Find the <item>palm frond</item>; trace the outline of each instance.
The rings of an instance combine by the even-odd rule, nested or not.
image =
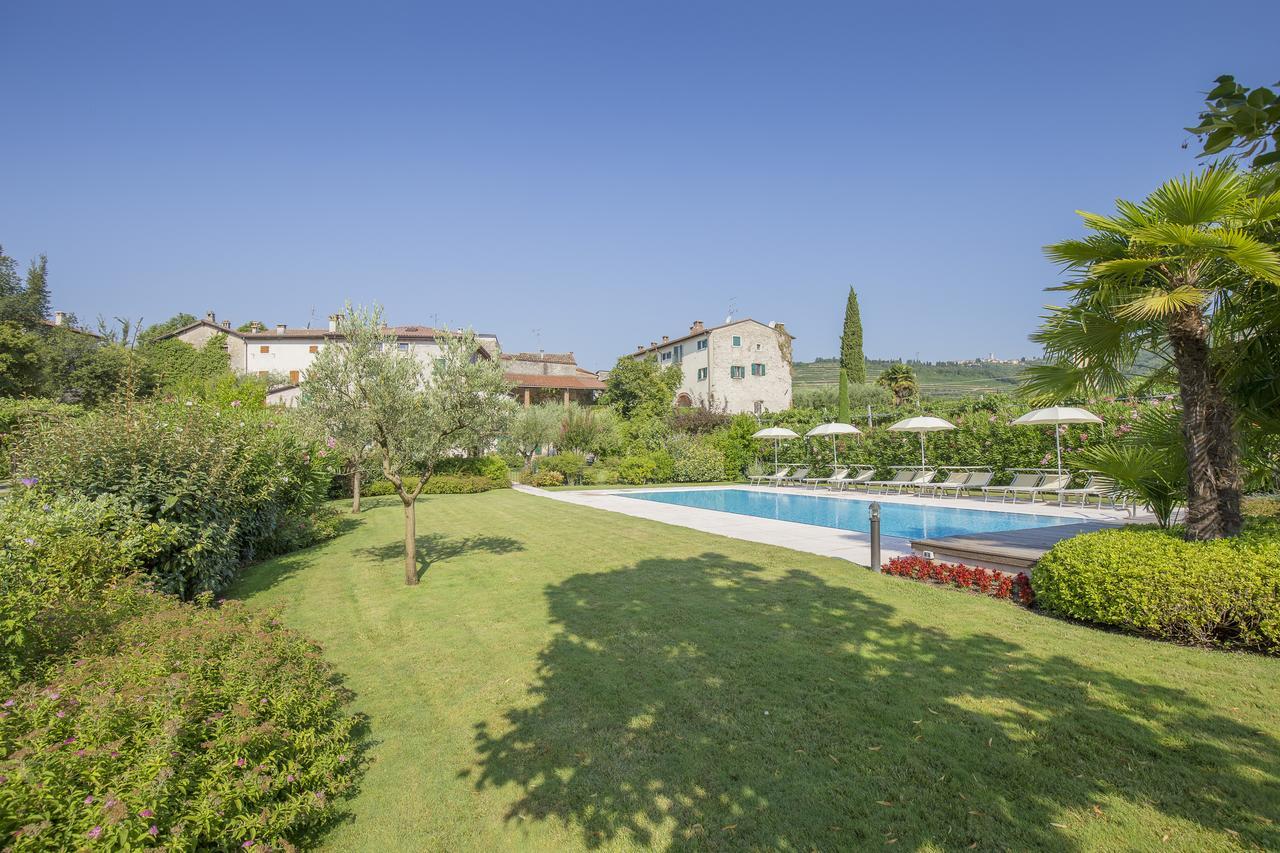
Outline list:
[[[1280,256],[1275,249],[1243,231],[1236,229],[1218,229],[1217,233],[1223,244],[1223,255],[1248,275],[1280,285]]]
[[[1148,225],[1134,231],[1133,238],[1142,243],[1169,248],[1182,249],[1219,249],[1225,247],[1219,234],[1221,229],[1214,228],[1204,229],[1189,225],[1167,222],[1160,222]]]
[[[1136,278],[1151,271],[1156,267],[1169,262],[1174,262],[1182,260],[1181,256],[1169,256],[1122,258],[1099,262],[1093,266],[1092,271],[1095,275],[1104,276],[1116,276],[1124,278]]]
[[[1167,181],[1148,196],[1143,205],[1155,218],[1182,225],[1205,225],[1227,220],[1244,200],[1247,186],[1238,173],[1228,165],[1217,165],[1204,170]]]
[[[1140,321],[1156,320],[1168,317],[1184,309],[1202,305],[1207,297],[1207,293],[1197,288],[1185,285],[1167,291],[1159,290],[1151,290],[1120,308],[1118,312],[1123,318]]]
[[[1068,240],[1046,246],[1043,250],[1049,259],[1068,268],[1084,268],[1096,263],[1124,257],[1127,250],[1128,241],[1119,235],[1108,233],[1097,233],[1081,239]]]

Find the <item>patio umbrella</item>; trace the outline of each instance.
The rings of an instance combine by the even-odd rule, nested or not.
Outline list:
[[[759,430],[751,437],[762,439],[773,439],[775,446],[775,470],[778,464],[777,458],[779,441],[783,439],[790,439],[800,437],[796,432],[784,427],[773,427]]]
[[[1059,428],[1061,424],[1082,423],[1102,423],[1102,419],[1085,409],[1072,407],[1058,407],[1054,406],[1031,411],[1012,421],[1012,425],[1054,425],[1054,429],[1057,458],[1057,469],[1059,476],[1062,474],[1061,447]]]
[[[925,467],[925,434],[929,432],[954,429],[955,425],[945,420],[930,416],[918,416],[901,420],[887,428],[891,431],[915,432],[920,434],[921,458],[921,465]]]
[[[860,434],[860,430],[849,424],[835,422],[818,425],[806,433],[806,437],[833,436],[833,468],[838,463],[836,443],[834,436]]]

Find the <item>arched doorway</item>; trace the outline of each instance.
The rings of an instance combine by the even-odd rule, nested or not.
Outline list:
[[[687,408],[692,407],[693,403],[692,399],[689,394],[682,392],[676,397],[676,403],[677,407]]]

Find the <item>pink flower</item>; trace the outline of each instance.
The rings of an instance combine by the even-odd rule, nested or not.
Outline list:
[[[158,826],[152,824],[147,831],[149,835],[153,836],[157,836],[159,832]]]
[[[140,817],[149,818],[154,816],[154,812],[149,809],[143,809],[138,813]]]
[[[92,795],[88,795],[83,801],[85,805],[89,805],[94,802],[94,798]]]
[[[246,760],[242,757],[235,759],[235,766],[243,768],[246,764]]]
[[[87,837],[91,839],[97,839],[102,833],[102,826],[96,826],[87,832]]]

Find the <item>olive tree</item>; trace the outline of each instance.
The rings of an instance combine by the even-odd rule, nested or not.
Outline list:
[[[522,407],[512,418],[506,435],[507,445],[522,457],[526,469],[531,467],[533,458],[540,448],[544,448],[555,442],[559,435],[564,412],[562,405],[551,403]]]

